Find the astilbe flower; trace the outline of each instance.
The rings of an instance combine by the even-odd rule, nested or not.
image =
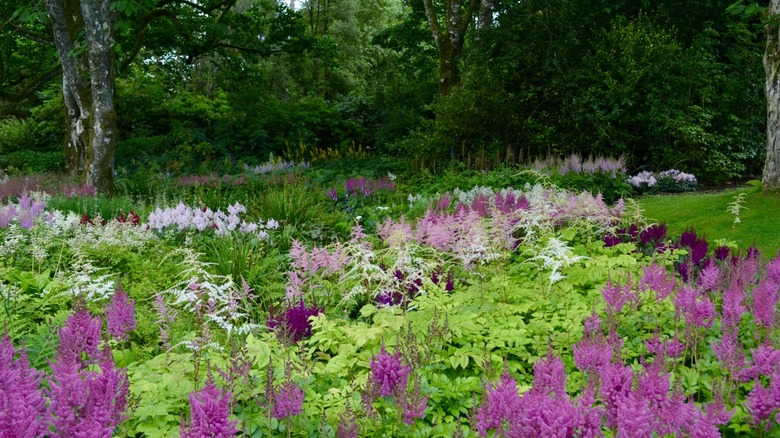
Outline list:
[[[649,289],[654,291],[657,300],[662,300],[669,296],[674,289],[676,283],[674,277],[670,276],[666,268],[654,262],[650,265],[643,267],[642,272],[642,277],[639,284],[639,290],[645,290]]]
[[[30,367],[26,353],[24,349],[16,350],[9,336],[4,334],[0,343],[0,436],[5,437],[35,438],[45,435],[50,423],[50,417],[46,401],[39,388],[43,377],[42,372]],[[13,358],[18,353],[18,358]]]
[[[478,431],[480,436],[487,436],[488,431],[492,429],[497,431],[497,436],[503,436],[503,432],[509,429],[509,425],[521,411],[522,404],[514,378],[506,372],[501,376],[500,381],[496,386],[488,389],[483,397],[482,405],[478,409],[475,415]]]
[[[293,382],[288,380],[274,394],[274,401],[271,416],[278,420],[282,420],[297,415],[301,413],[304,399],[304,390],[299,386]]]
[[[409,393],[405,393],[399,398],[398,403],[399,407],[402,410],[404,422],[407,424],[412,425],[416,419],[423,418],[427,405],[428,397],[427,395],[423,395],[420,389],[420,379],[415,377],[413,388]]]
[[[633,392],[629,392],[625,397],[615,399],[615,409],[617,432],[617,438],[651,438],[656,424],[655,418],[649,404],[648,400]]]
[[[115,368],[110,350],[99,351],[99,340],[101,336],[101,318],[94,318],[81,304],[77,303],[76,310],[67,320],[65,326],[59,330],[60,342],[55,358],[55,362],[51,364],[52,374],[49,393],[51,401],[51,410],[55,417],[53,423],[54,429],[62,436],[110,437],[117,426],[124,420],[124,412],[127,406],[128,383],[125,370]],[[98,363],[100,372],[89,367],[93,363]]]
[[[204,388],[199,391],[190,393],[189,398],[191,414],[189,424],[185,424],[182,417],[180,432],[181,438],[197,438],[210,437],[221,438],[234,437],[237,433],[237,420],[229,421],[231,412],[230,405],[231,394],[222,392],[210,379]]]
[[[273,330],[279,328],[284,331],[282,332],[289,336],[292,342],[297,342],[303,339],[310,337],[312,333],[312,327],[309,318],[321,314],[323,310],[317,307],[307,307],[301,299],[299,304],[286,310],[285,312],[277,316],[273,315],[273,310],[267,322],[268,329]]]
[[[129,332],[135,330],[136,326],[134,300],[129,300],[127,294],[121,287],[117,286],[117,290],[111,299],[106,309],[106,316],[107,330],[114,339],[120,342],[126,341],[129,336]]]
[[[756,324],[767,329],[773,328],[776,324],[777,314],[777,306],[779,297],[780,284],[773,282],[769,278],[765,278],[752,290],[752,310]]]
[[[612,314],[620,313],[623,308],[627,303],[632,302],[636,299],[636,294],[631,289],[631,285],[629,284],[622,285],[615,283],[610,279],[607,283],[601,290],[602,295],[608,307],[608,311]]]
[[[101,352],[100,372],[84,369],[76,362],[69,362],[62,358],[52,365],[52,379],[50,386],[51,409],[55,416],[53,424],[60,436],[81,436],[110,437],[116,428],[124,419],[124,412],[127,406],[128,381],[124,370],[115,368],[110,351]]]
[[[400,352],[396,351],[395,355],[390,355],[382,345],[380,353],[370,360],[371,376],[371,382],[378,390],[379,397],[386,397],[406,390],[410,368],[408,365],[402,364],[402,360]]]
[[[730,253],[730,248],[726,246],[718,246],[714,251],[714,256],[716,260],[723,261],[727,259]]]
[[[633,381],[634,374],[630,367],[625,366],[621,363],[612,363],[598,369],[601,382],[600,390],[601,400],[604,405],[606,418],[607,422],[607,426],[613,428],[618,426],[618,409],[620,405],[630,394]]]
[[[348,402],[345,411],[345,412],[339,415],[339,422],[337,430],[337,438],[358,438],[360,435],[360,426],[357,421],[357,416],[352,410]]]
[[[705,290],[714,291],[718,289],[720,281],[721,276],[721,272],[719,268],[716,263],[712,262],[702,269],[699,274],[698,283],[699,287]]]
[[[559,358],[553,355],[548,350],[548,356],[537,361],[534,365],[534,388],[546,394],[553,395],[557,398],[566,398],[565,385],[566,376],[563,363]]]
[[[614,354],[613,348],[607,344],[606,340],[601,336],[599,337],[585,337],[577,344],[573,345],[573,353],[575,363],[579,370],[593,373],[598,371],[602,367],[610,363]]]
[[[676,312],[684,317],[689,327],[697,327],[710,328],[714,321],[716,315],[715,304],[697,290],[691,287],[685,286],[679,292],[675,305]]]

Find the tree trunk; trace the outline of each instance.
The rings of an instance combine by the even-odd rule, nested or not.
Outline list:
[[[767,27],[767,44],[763,62],[766,75],[765,91],[767,102],[767,153],[763,173],[762,184],[764,189],[775,190],[780,189],[780,26],[774,21],[770,21]],[[769,17],[776,16],[780,11],[780,0],[772,0],[769,7]]]
[[[115,77],[115,60],[113,50],[113,23],[108,0],[44,0],[50,17],[55,44],[62,67],[63,96],[68,120],[68,134],[65,147],[66,165],[69,174],[81,176],[84,182],[101,193],[110,194],[114,189],[114,153],[116,148]],[[79,41],[83,31],[84,41]]]
[[[439,57],[439,95],[447,95],[453,86],[457,85],[460,79],[458,64],[463,51],[465,35],[474,13],[475,7],[481,2],[477,0],[470,0],[464,11],[462,0],[445,0],[444,9],[444,27],[440,24],[432,0],[423,0],[427,18],[433,34]]]
[[[114,38],[112,15],[109,8],[110,2],[106,0],[81,0],[81,10],[85,25],[84,30],[89,68],[92,100],[93,123],[92,137],[86,155],[86,184],[101,193],[113,193],[115,188],[114,179],[114,154],[117,142],[117,128],[114,96],[115,92],[115,63],[113,42]]]

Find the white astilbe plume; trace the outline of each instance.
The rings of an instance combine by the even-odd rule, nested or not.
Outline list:
[[[561,270],[570,266],[588,257],[573,254],[572,250],[565,242],[554,237],[550,237],[546,245],[538,250],[538,254],[528,260],[538,263],[541,269],[550,270],[550,278],[548,288],[551,288],[553,284],[565,278]]]
[[[259,324],[252,323],[249,319],[249,315],[245,308],[248,293],[236,285],[231,276],[213,274],[206,269],[213,263],[206,263],[199,259],[202,255],[189,248],[179,248],[167,256],[182,256],[182,270],[179,275],[179,281],[170,288],[160,293],[169,306],[190,312],[203,311],[205,323],[212,323],[226,331],[229,337],[232,333],[245,334],[259,328]]]
[[[105,268],[95,267],[90,259],[80,251],[74,249],[74,259],[71,268],[71,274],[66,278],[71,287],[68,292],[74,296],[79,295],[89,302],[103,302],[109,299],[116,290],[115,275],[109,272],[104,274],[109,269]]]
[[[128,222],[121,222],[113,220],[101,225],[102,222],[98,216],[95,220],[95,225],[81,225],[71,229],[72,237],[68,240],[68,244],[72,247],[80,250],[89,248],[107,251],[121,249],[141,248],[149,242],[157,239],[157,236],[151,231],[143,227],[134,225]]]
[[[22,247],[22,245],[27,239],[22,229],[18,224],[12,223],[7,228],[2,243],[0,243],[0,257],[5,257],[12,258]]]

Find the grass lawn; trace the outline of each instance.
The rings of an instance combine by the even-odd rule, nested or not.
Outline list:
[[[679,233],[690,227],[694,228],[697,233],[705,235],[710,241],[723,238],[736,242],[742,249],[754,243],[767,258],[774,258],[780,249],[780,193],[763,193],[759,181],[751,181],[751,187],[731,190],[715,193],[646,196],[639,200],[646,216],[654,221],[667,223],[670,233]],[[740,214],[741,223],[734,224],[734,215],[727,210],[739,193],[746,193],[744,207]]]

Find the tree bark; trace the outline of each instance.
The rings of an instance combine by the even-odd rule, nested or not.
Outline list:
[[[767,26],[767,42],[763,62],[766,75],[765,91],[767,102],[767,153],[763,173],[762,184],[764,189],[775,190],[780,189],[780,27],[775,20],[770,20]],[[768,13],[770,17],[776,17],[780,12],[780,0],[771,0]]]
[[[433,34],[439,57],[439,95],[448,95],[452,87],[458,84],[460,80],[459,69],[459,63],[463,50],[465,39],[465,35],[471,22],[476,6],[481,2],[477,0],[468,0],[468,4],[465,8],[461,0],[444,0],[444,27],[440,23],[432,0],[423,0],[427,18]]]
[[[44,0],[51,22],[55,45],[62,67],[63,97],[68,119],[68,132],[65,148],[66,166],[69,174],[81,176],[85,184],[94,187],[99,193],[110,194],[114,189],[114,155],[117,137],[115,103],[115,60],[113,48],[113,21],[108,0]],[[84,41],[78,40],[83,31]]]

